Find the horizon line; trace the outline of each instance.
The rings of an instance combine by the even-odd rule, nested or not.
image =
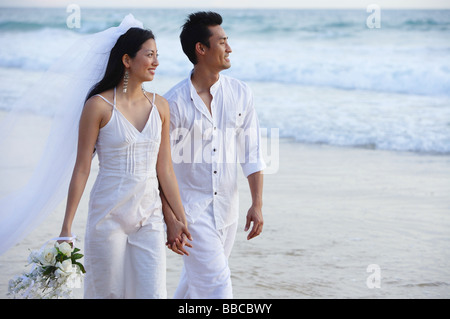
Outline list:
[[[318,10],[358,10],[367,8],[367,6],[358,6],[340,7],[336,6],[326,7],[316,7],[284,6],[274,7],[270,6],[252,7],[244,7],[236,6],[222,7],[218,6],[216,7],[208,7],[204,10],[219,9],[242,9],[247,10],[286,9]],[[159,9],[199,9],[199,6],[164,6],[146,5],[134,6],[108,5],[104,6],[98,5],[81,5],[80,8],[103,9],[152,9],[150,8]],[[22,9],[26,8],[33,9],[55,9],[66,8],[67,5],[54,6],[36,5],[21,5],[13,4],[15,5],[1,4],[0,2],[0,8]],[[450,3],[448,7],[393,7],[395,6],[384,7],[380,6],[381,9],[388,10],[450,10]]]

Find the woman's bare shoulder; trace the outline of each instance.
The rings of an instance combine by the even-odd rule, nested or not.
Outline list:
[[[97,124],[100,128],[106,125],[109,121],[111,117],[113,107],[111,103],[113,103],[113,94],[112,90],[101,93],[102,97],[95,95],[89,98],[86,102],[84,106],[83,111],[82,120],[84,119],[91,123],[93,122]]]
[[[169,105],[166,99],[163,97],[157,94],[156,93],[155,103],[157,106],[158,110],[161,115],[161,117],[164,121],[164,119],[170,120],[170,110]]]
[[[155,99],[154,102],[158,111],[160,114],[162,119],[169,115],[169,105],[166,99],[160,95],[159,94],[145,91],[145,94],[151,99],[153,99],[153,95],[155,95]]]
[[[113,94],[113,90],[110,90],[106,91],[101,93],[101,94],[90,97],[86,102],[84,106],[84,109],[89,112],[98,112],[102,113],[104,112],[108,112],[110,113],[114,98]]]
[[[167,110],[169,109],[169,105],[167,100],[164,97],[157,94],[156,95],[155,100],[155,104],[160,108],[167,109]]]

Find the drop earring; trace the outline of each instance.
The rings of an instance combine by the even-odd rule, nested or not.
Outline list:
[[[126,70],[124,76],[123,91],[123,93],[127,93],[127,89],[129,76],[128,70]]]

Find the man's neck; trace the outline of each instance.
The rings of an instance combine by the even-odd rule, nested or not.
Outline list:
[[[191,79],[192,83],[199,94],[206,92],[210,93],[210,90],[211,86],[215,84],[219,79],[219,72],[214,72],[200,66],[196,65],[193,72],[192,71]]]

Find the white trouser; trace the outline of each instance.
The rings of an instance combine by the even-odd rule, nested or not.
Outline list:
[[[146,225],[131,233],[127,234],[119,229],[112,231],[93,231],[86,242],[86,252],[85,259],[86,273],[84,289],[84,298],[131,298],[135,299],[152,298],[167,298],[166,285],[166,262],[165,231],[161,229],[152,229],[152,225]]]
[[[237,227],[237,222],[221,230],[216,230],[212,208],[211,204],[206,211],[192,224],[188,224],[193,240],[192,242],[193,248],[186,248],[189,252],[189,256],[183,256],[184,263],[179,284],[174,295],[174,299],[228,299],[233,298],[232,289],[231,276],[228,261],[235,239]]]

